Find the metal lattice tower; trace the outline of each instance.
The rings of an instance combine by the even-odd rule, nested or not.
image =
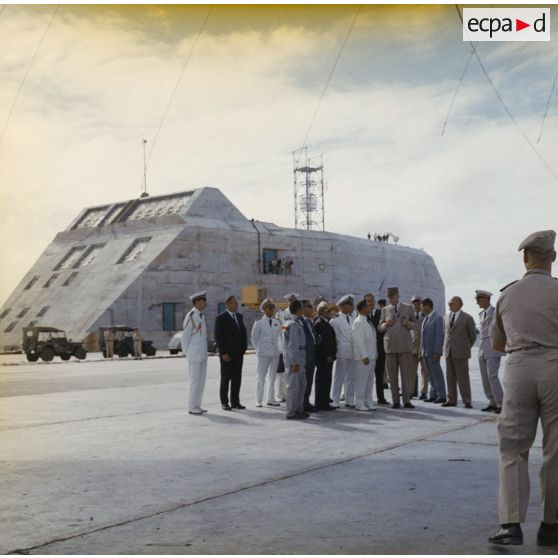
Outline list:
[[[293,151],[294,202],[295,208],[295,229],[304,228],[308,230],[320,230],[325,231],[324,190],[323,157],[321,154],[319,165],[313,164],[311,159],[308,158],[308,153],[307,146]]]

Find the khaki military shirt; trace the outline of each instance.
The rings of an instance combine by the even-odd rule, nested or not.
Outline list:
[[[496,309],[490,330],[491,339],[506,342],[506,353],[526,349],[540,347],[558,349],[558,280],[552,277],[550,273],[541,269],[531,269],[520,280],[507,287],[502,293],[496,305]]]

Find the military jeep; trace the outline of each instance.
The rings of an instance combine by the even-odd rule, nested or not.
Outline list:
[[[59,356],[62,360],[67,361],[73,356],[81,360],[85,359],[87,354],[81,342],[75,342],[67,338],[65,331],[57,328],[44,326],[23,327],[23,349],[29,362],[35,362],[40,358],[46,362],[52,361],[55,356]]]
[[[113,326],[103,326],[99,328],[98,335],[100,350],[106,359],[106,352],[105,331],[111,331],[114,338],[114,355],[124,358],[134,354],[133,333],[136,328],[124,325],[117,325]],[[153,345],[153,341],[149,340],[142,340],[142,353],[148,356],[155,356],[157,350]]]

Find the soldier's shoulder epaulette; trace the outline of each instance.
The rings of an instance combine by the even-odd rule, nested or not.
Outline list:
[[[260,321],[262,318],[262,316],[258,317],[257,317],[255,321]]]
[[[194,309],[191,309],[189,313],[188,312],[188,316],[192,316],[194,313]]]
[[[504,292],[507,288],[514,284],[518,282],[518,280],[516,280],[506,285],[500,289],[500,292]]]

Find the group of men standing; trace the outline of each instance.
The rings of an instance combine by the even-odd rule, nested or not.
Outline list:
[[[390,405],[383,392],[389,384],[393,408],[413,409],[412,397],[447,407],[457,406],[458,389],[465,408],[472,408],[468,360],[477,335],[474,319],[462,310],[463,300],[454,296],[449,302],[450,313],[443,317],[436,313],[432,299],[413,296],[411,304],[401,303],[398,287],[387,289],[388,302],[380,299],[377,309],[374,295],[368,292],[356,305],[354,295],[346,294],[333,305],[320,296],[314,303],[293,293],[285,296],[289,307],[278,312],[272,299],[265,299],[260,306],[262,314],[254,323],[250,336],[257,355],[256,407],[277,406],[285,400],[288,419],[307,418],[311,412],[333,410],[340,407],[343,399],[345,407],[363,411],[375,410],[376,405]],[[225,302],[226,309],[216,317],[214,334],[219,352],[221,374],[220,397],[223,410],[244,409],[240,399],[243,360],[248,344],[248,334],[235,297],[230,295]],[[207,357],[207,333],[202,311],[206,304],[206,292],[190,296],[194,306],[185,318],[182,342],[184,352],[191,363],[190,414],[206,413],[201,404]],[[491,348],[488,330],[495,310],[490,303],[491,292],[478,290],[475,297],[481,309],[479,362],[484,390],[490,403],[483,411],[501,412],[503,393],[498,376],[501,353]],[[440,364],[443,356],[446,362],[446,381]],[[309,400],[314,386],[314,404]],[[376,401],[372,400],[375,385]]]

